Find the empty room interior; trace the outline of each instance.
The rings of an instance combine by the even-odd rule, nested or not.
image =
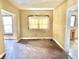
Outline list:
[[[0,0],[0,59],[78,59],[78,5],[77,0]]]

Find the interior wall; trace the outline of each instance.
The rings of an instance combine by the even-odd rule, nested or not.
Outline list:
[[[32,10],[22,10],[21,12],[20,10],[21,22],[21,37],[52,37],[52,23],[53,21],[52,22],[53,16],[52,18],[53,12],[53,10],[34,10],[36,11]],[[28,27],[29,26],[28,23],[28,16],[31,15],[49,15],[50,22],[49,20],[50,24],[50,25],[49,28],[50,26],[49,30],[43,31],[45,30],[29,30]]]
[[[2,2],[1,0],[0,1],[0,59],[1,57],[1,56],[4,52],[4,44],[3,33],[2,21],[1,14]]]
[[[56,8],[54,9],[53,14],[53,38],[57,41],[62,45],[63,48],[64,46],[65,35],[65,31],[66,21],[66,7],[67,9],[66,5],[67,7],[67,2],[66,1],[60,5]]]
[[[3,9],[14,14],[15,15],[15,19],[14,19],[16,23],[15,24],[15,29],[14,34],[15,32],[15,38],[17,35],[17,39],[21,38],[20,37],[20,25],[19,27],[20,23],[19,19],[20,17],[19,16],[19,12],[18,8],[17,8],[13,5],[7,0],[3,0]]]
[[[67,8],[71,7],[73,5],[77,4],[77,0],[68,0],[66,1],[60,5],[56,8],[54,9],[53,14],[53,38],[55,38],[64,48],[65,40],[65,36],[66,22],[66,18]],[[76,34],[77,34],[77,33],[76,32]]]
[[[67,0],[67,8],[68,8],[78,3],[76,2],[79,0]]]

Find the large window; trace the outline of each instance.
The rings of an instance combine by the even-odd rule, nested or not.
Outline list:
[[[12,26],[12,16],[8,15],[10,16],[3,16],[3,20],[4,28],[4,34],[12,34],[13,33]]]
[[[47,16],[29,16],[29,20],[28,18],[29,22],[29,29],[48,29],[49,25],[49,17]]]

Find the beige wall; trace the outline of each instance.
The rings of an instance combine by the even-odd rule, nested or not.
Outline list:
[[[65,1],[64,3],[63,3],[56,8],[54,9],[53,14],[53,38],[55,39],[64,47],[65,34],[65,30],[66,18],[66,5],[67,5]]]
[[[77,3],[78,0],[68,0],[67,3],[67,8],[71,7],[72,6]]]
[[[9,2],[7,0],[3,0],[3,9],[12,13],[15,14],[15,19],[14,19],[16,23],[15,22],[15,27],[16,31],[15,32],[15,37],[16,35],[18,40],[20,36],[20,28],[19,24],[20,26],[19,16],[19,12],[18,8],[17,8]]]
[[[66,1],[60,5],[56,8],[54,9],[53,14],[53,38],[55,38],[64,48],[64,42],[65,44],[64,39],[65,41],[65,36],[66,22],[66,16],[67,10],[66,12],[67,8],[68,8],[75,4],[76,4],[77,0],[67,0],[67,3]]]
[[[52,18],[53,12],[52,10],[48,11],[43,10],[45,11],[35,11],[29,10],[31,11],[28,10],[26,11],[20,11],[21,13],[20,12],[21,20],[21,37],[52,37],[52,24],[53,20],[52,22],[53,16]],[[30,15],[49,15],[50,21],[50,29],[46,31],[40,30],[28,30],[28,16]]]
[[[3,33],[2,23],[1,14],[2,2],[1,0],[0,1],[0,54],[1,56],[4,51],[4,44]]]

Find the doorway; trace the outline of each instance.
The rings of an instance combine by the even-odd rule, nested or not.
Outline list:
[[[8,11],[2,9],[1,12],[3,25],[4,30],[3,35],[4,33],[4,40],[5,48],[6,56],[8,56],[10,52],[8,51],[12,50],[13,47],[16,42],[17,38],[16,40],[17,36],[16,38],[16,24],[15,26],[16,22],[16,18],[14,14]]]
[[[1,11],[2,15],[3,22],[4,34],[4,39],[11,39],[9,40],[13,39],[16,39],[16,32],[15,23],[16,23],[15,19],[15,15],[12,13],[8,11],[2,9]]]
[[[66,22],[67,26],[66,24],[66,30],[65,43],[65,51],[72,57],[70,58],[77,59],[78,59],[78,12],[77,5],[75,5],[67,9],[67,24]]]

